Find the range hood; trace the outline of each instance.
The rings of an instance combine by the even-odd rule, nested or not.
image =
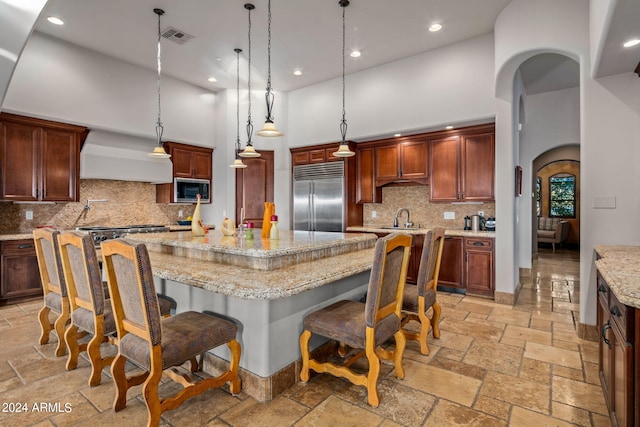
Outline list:
[[[172,182],[172,166],[171,159],[160,159],[152,158],[147,155],[155,145],[155,140],[101,130],[90,130],[81,152],[80,165],[80,179],[105,179],[131,181],[148,182],[157,184]]]

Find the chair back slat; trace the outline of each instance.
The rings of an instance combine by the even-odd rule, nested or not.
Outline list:
[[[445,231],[444,228],[435,228],[426,234],[421,257],[417,281],[418,291],[418,296],[424,296],[429,289],[436,289],[440,266]]]
[[[79,307],[92,311],[97,315],[103,314],[105,307],[105,298],[101,276],[101,272],[93,239],[87,234],[74,231],[60,233],[58,238],[64,275],[68,289],[72,311]]]
[[[107,270],[108,285],[112,300],[118,333],[121,336],[127,333],[131,333],[150,342],[152,346],[159,344],[161,340],[161,320],[158,299],[155,289],[148,252],[144,244],[121,239],[117,239],[101,243],[104,260],[104,265]]]
[[[50,292],[54,292],[59,294],[65,298],[67,295],[67,290],[62,271],[62,267],[60,262],[59,249],[57,241],[57,237],[60,233],[59,231],[45,228],[41,229],[37,229],[33,231],[35,245],[42,285],[45,295]]]
[[[374,255],[374,260],[371,272],[366,301],[365,316],[367,326],[372,327],[381,319],[393,313],[399,316],[401,310],[402,300],[410,253],[411,236],[398,233],[394,233],[377,240]]]

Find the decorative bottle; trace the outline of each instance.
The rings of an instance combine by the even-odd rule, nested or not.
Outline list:
[[[270,224],[271,222],[270,235],[271,236],[269,236],[271,240],[278,240],[279,238],[279,231],[277,226],[278,222],[278,218],[276,215],[272,215],[270,219],[271,219]]]
[[[253,233],[254,223],[252,222],[247,222],[246,225],[246,232],[245,230],[247,240],[253,240],[254,238],[254,231]]]
[[[197,202],[192,216],[192,220],[191,227],[193,236],[205,236],[206,232],[203,224],[201,218],[200,194],[197,194]]]

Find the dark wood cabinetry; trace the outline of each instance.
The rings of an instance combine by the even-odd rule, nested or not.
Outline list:
[[[342,159],[332,154],[338,150],[339,144],[329,144],[321,146],[309,147],[302,147],[290,149],[292,157],[292,164],[293,166],[306,164],[321,163],[333,161],[339,161]]]
[[[163,145],[167,153],[171,155],[171,159],[173,167],[173,177],[203,179],[211,181],[212,177],[212,157],[213,149],[174,142],[165,142]],[[164,184],[160,184],[156,185],[156,202],[161,203],[174,203],[174,182]]]
[[[0,122],[1,199],[17,201],[55,201],[70,202],[79,200],[80,149],[88,132],[84,127],[8,114],[0,113]]]
[[[22,240],[13,240],[0,242],[0,305],[2,305],[31,297],[42,295],[42,290],[38,267],[37,258],[33,239],[24,239]]]
[[[420,261],[424,244],[424,234],[411,234],[412,240],[410,254],[409,264],[407,270],[406,281],[410,283],[417,283],[417,279],[419,271]],[[386,236],[391,233],[375,233],[380,238]]]
[[[381,188],[376,186],[375,181],[375,150],[374,146],[364,147],[357,146],[356,151],[356,203],[360,204],[367,203],[380,203],[382,200]]]
[[[419,184],[428,184],[427,140],[424,136],[399,139],[393,142],[385,143],[378,142],[375,147],[375,186],[381,186],[395,182],[411,182]]]
[[[469,201],[490,202],[494,201],[495,152],[494,125],[485,125],[441,134],[432,136],[429,141],[430,195],[430,202],[452,202]]]
[[[634,382],[635,375],[634,358],[634,349],[638,343],[640,323],[640,317],[636,309],[620,303],[598,271],[597,280],[598,299],[597,306],[597,320],[601,338],[599,344],[599,374],[605,398],[613,426],[628,426],[639,425],[634,421],[638,416],[634,411],[634,400],[640,400],[634,393],[636,389]]]
[[[493,297],[494,291],[494,238],[475,237],[445,236],[438,283],[439,287],[458,289],[462,292],[474,295]]]

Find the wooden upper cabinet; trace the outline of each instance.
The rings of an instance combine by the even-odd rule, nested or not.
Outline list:
[[[321,163],[343,160],[340,158],[332,154],[338,150],[339,144],[335,143],[329,144],[305,147],[290,148],[292,159],[292,166],[308,164]]]
[[[453,132],[431,137],[429,142],[430,192],[430,202],[457,202],[461,201],[480,202],[494,202],[495,151],[494,130],[493,125],[485,125],[465,130],[457,134]]]
[[[168,154],[170,154],[173,167],[173,177],[204,179],[211,181],[212,177],[212,157],[213,149],[174,142],[165,142],[163,145]],[[174,182],[156,185],[156,203],[174,203]]]
[[[394,182],[414,182],[420,184],[426,184],[428,179],[427,142],[424,138],[399,141],[375,146],[375,186],[382,186]]]
[[[53,201],[70,202],[79,200],[79,174],[80,150],[88,131],[83,127],[2,113],[0,117],[0,152],[2,180],[1,198],[5,200],[26,201]]]
[[[356,147],[356,204],[371,203],[381,203],[381,189],[375,185],[375,158],[374,147]]]
[[[171,154],[171,160],[173,164],[173,176],[177,177],[205,179],[211,179],[212,175],[212,149],[171,142],[166,142],[164,145],[168,153]]]

